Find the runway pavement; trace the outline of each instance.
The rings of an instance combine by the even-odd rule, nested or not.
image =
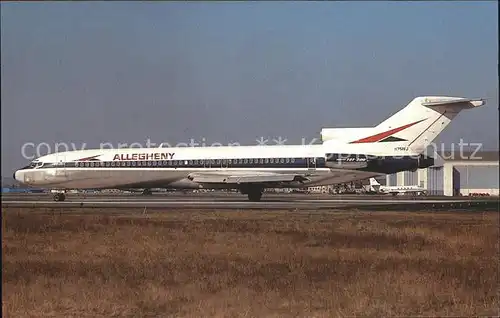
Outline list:
[[[206,209],[254,209],[259,210],[268,209],[286,209],[290,210],[301,209],[334,209],[409,210],[475,209],[498,210],[498,198],[471,198],[451,199],[447,197],[401,197],[365,195],[336,195],[278,194],[264,194],[260,202],[251,202],[243,195],[235,193],[220,193],[202,194],[156,193],[151,196],[143,196],[139,194],[96,195],[68,194],[65,202],[54,202],[51,194],[2,194],[2,207],[29,207],[34,208],[38,207],[53,208],[63,207],[72,208],[82,207],[97,208],[166,208],[187,209],[191,208]]]

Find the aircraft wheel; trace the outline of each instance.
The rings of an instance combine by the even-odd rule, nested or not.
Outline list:
[[[54,201],[64,201],[65,199],[65,194],[63,193],[56,193],[54,196]]]
[[[248,199],[251,201],[255,202],[260,201],[262,196],[262,192],[259,190],[255,190],[253,191],[249,191],[248,194]]]
[[[149,189],[144,189],[142,193],[144,195],[152,195],[152,191]]]

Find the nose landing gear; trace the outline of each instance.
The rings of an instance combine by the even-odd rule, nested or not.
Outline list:
[[[64,201],[65,199],[65,194],[63,193],[55,193],[53,197],[54,201]]]

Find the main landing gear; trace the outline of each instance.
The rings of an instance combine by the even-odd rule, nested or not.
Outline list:
[[[248,197],[249,201],[251,201],[255,202],[260,201],[262,196],[262,192],[258,191],[254,192],[250,192],[248,193]]]
[[[151,190],[152,189],[144,189],[142,193],[142,195],[151,195],[153,194]]]
[[[252,186],[245,186],[247,187],[242,187],[240,190],[242,194],[247,194],[249,201],[256,202],[261,200],[262,194],[264,189],[262,187]]]
[[[54,201],[64,201],[65,199],[65,194],[63,193],[55,193],[53,197]]]

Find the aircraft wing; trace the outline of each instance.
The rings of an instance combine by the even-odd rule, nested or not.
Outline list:
[[[300,174],[288,173],[290,174],[283,173],[261,172],[253,172],[249,173],[241,172],[233,172],[229,173],[219,172],[202,172],[200,173],[191,173],[188,177],[188,179],[194,182],[202,184],[204,183],[215,184],[232,184],[257,183],[262,184],[302,182],[307,181],[308,178]]]

